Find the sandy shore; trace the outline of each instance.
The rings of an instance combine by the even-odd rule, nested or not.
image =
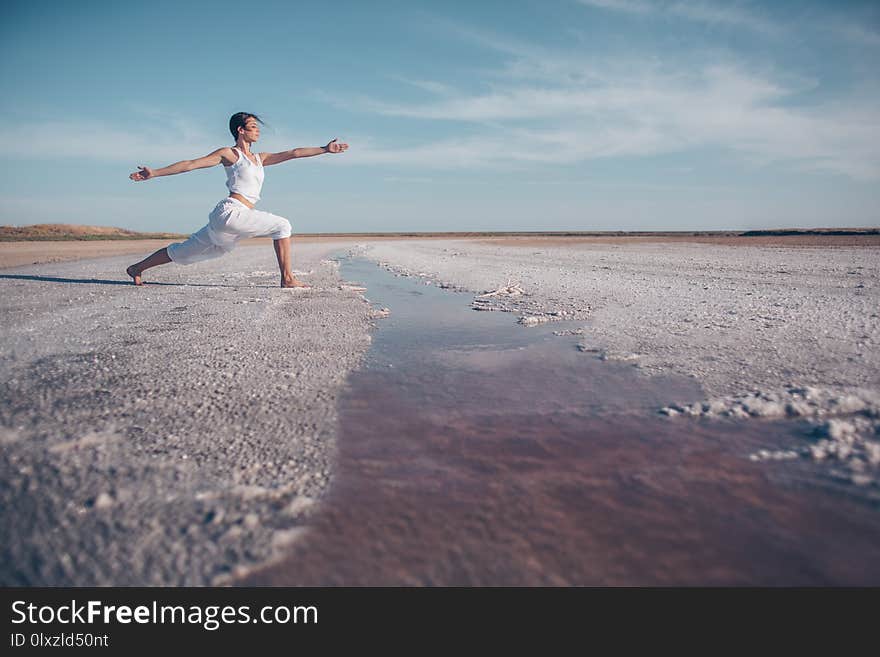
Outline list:
[[[42,241],[0,242],[0,269],[35,264],[47,264],[118,255],[147,255],[151,252],[168,245],[172,240],[95,240],[93,241]]]
[[[0,242],[0,269],[33,264],[47,264],[121,255],[129,255],[143,257],[178,240],[159,239],[147,240],[94,240]],[[351,243],[351,238],[326,236],[294,236],[295,244],[324,244]],[[268,237],[241,241],[241,246],[271,246],[271,241]]]

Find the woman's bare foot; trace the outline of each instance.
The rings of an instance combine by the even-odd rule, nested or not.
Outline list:
[[[282,278],[281,287],[284,288],[299,288],[308,289],[312,287],[300,281],[293,276]]]
[[[138,286],[142,286],[143,284],[141,277],[141,270],[136,269],[135,265],[131,265],[126,269],[126,273],[133,278],[134,285]]]

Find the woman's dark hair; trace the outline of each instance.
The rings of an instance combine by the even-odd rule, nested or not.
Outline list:
[[[265,125],[263,121],[256,115],[252,113],[243,112],[239,112],[232,115],[229,122],[229,129],[234,139],[237,140],[238,136],[238,127],[245,127],[246,121],[249,118],[253,118],[258,122]]]

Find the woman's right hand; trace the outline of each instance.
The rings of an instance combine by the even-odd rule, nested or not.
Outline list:
[[[139,171],[133,173],[129,176],[131,180],[136,181],[143,181],[148,179],[154,177],[154,171],[148,167],[138,165]]]

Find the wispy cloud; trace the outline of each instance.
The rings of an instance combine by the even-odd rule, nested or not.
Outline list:
[[[843,22],[832,23],[831,28],[841,39],[854,45],[880,48],[880,31],[870,29],[860,24]]]
[[[0,139],[8,145],[4,150],[4,157],[25,157],[37,159],[61,159],[68,158],[135,163],[164,162],[177,161],[203,155],[218,147],[217,140],[204,132],[196,130],[183,130],[166,122],[165,127],[144,125],[129,129],[96,121],[66,119],[62,120],[16,124],[14,133],[10,128],[0,126]]]
[[[741,7],[727,3],[718,5],[696,2],[676,2],[667,6],[666,11],[674,15],[683,17],[689,20],[712,24],[726,25],[745,28],[755,31],[773,35],[781,30],[779,25]]]
[[[398,75],[391,75],[391,79],[436,95],[448,95],[455,90],[449,85],[435,81],[429,80],[413,79]]]
[[[432,121],[493,125],[487,136],[441,140],[404,149],[384,149],[373,143],[351,162],[418,165],[429,168],[519,167],[529,163],[573,164],[599,158],[655,155],[705,147],[720,147],[737,153],[745,160],[758,164],[782,163],[793,168],[833,172],[868,180],[880,178],[880,119],[875,98],[850,98],[811,107],[788,105],[785,101],[804,88],[802,81],[784,82],[729,64],[708,65],[697,71],[643,69],[631,62],[615,74],[590,76],[586,82],[559,82],[539,86],[523,80],[494,85],[492,91],[476,94],[457,93],[419,103],[396,103],[362,98],[361,108],[386,115]]]
[[[419,178],[422,169],[527,169],[541,164],[572,165],[602,158],[651,156],[717,147],[759,166],[777,163],[789,169],[833,172],[864,180],[880,180],[880,95],[875,84],[810,105],[792,102],[798,94],[818,83],[744,60],[701,51],[667,59],[642,53],[601,57],[557,45],[549,47],[466,25],[436,21],[446,34],[498,54],[494,67],[481,70],[466,89],[452,82],[388,73],[391,79],[425,93],[419,102],[373,97],[312,93],[313,98],[345,109],[421,121],[445,137],[384,140],[347,135],[352,148],[345,158],[333,158],[331,166],[374,165],[413,167],[406,177]],[[0,129],[0,138],[7,144],[6,157],[84,158],[159,165],[208,153],[223,142],[196,121],[160,110],[140,107],[141,121],[126,127],[97,121],[50,121]],[[696,21],[715,22],[757,29],[764,19],[742,5],[624,0],[579,0],[583,4],[605,10],[647,15],[662,12]],[[289,138],[282,125],[260,143],[261,149],[274,150],[317,142]],[[850,30],[869,45],[880,38],[869,29],[836,22],[839,30]]]
[[[231,138],[215,125],[209,129],[191,117],[138,106],[136,125],[122,125],[104,121],[70,118],[16,123],[14,128],[0,125],[0,137],[7,145],[0,159],[18,158],[39,159],[64,159],[73,158],[109,162],[126,162],[132,167],[136,165],[163,166],[178,161],[200,157],[231,143]],[[270,128],[263,133],[258,150],[281,150],[304,145],[318,145],[314,140],[304,140],[293,137],[283,128]]]
[[[352,100],[356,108],[384,115],[444,124],[443,132],[455,131],[454,122],[488,127],[483,137],[450,137],[399,149],[385,149],[376,142],[358,154],[371,163],[418,165],[428,168],[486,167],[521,168],[534,163],[572,164],[607,157],[660,155],[710,147],[727,150],[756,165],[780,164],[786,169],[831,172],[865,180],[880,179],[880,117],[877,84],[862,85],[857,92],[835,92],[833,99],[819,92],[810,105],[798,101],[798,95],[819,89],[819,82],[728,52],[691,52],[662,57],[637,52],[601,58],[558,45],[551,48],[471,26],[437,20],[434,27],[468,43],[504,56],[494,69],[480,71],[484,89],[476,92],[422,79],[418,85],[432,95],[417,103],[365,97]],[[645,0],[580,0],[583,4],[605,10],[642,15],[666,14],[672,17],[769,33],[782,28],[743,4],[652,2]],[[871,43],[874,34],[865,28],[851,27],[863,42]],[[837,21],[840,30],[849,29],[849,23]]]
[[[657,9],[656,5],[650,3],[644,0],[578,0],[579,3],[590,7],[607,10],[618,11],[627,13],[642,14],[651,13]]]
[[[804,9],[800,11],[787,11],[784,19],[772,17],[752,4],[741,2],[723,2],[671,0],[575,0],[587,8],[629,15],[635,18],[662,17],[736,29],[743,29],[766,36],[777,38],[789,36],[801,38],[805,32],[814,34],[818,37],[858,46],[880,47],[880,32],[877,28],[876,16],[867,11],[829,11],[809,12]]]
[[[708,24],[729,26],[747,29],[768,34],[778,33],[781,29],[779,25],[739,4],[698,2],[699,1],[649,2],[645,0],[578,0],[580,4],[591,8],[644,16],[651,15],[660,15]]]

